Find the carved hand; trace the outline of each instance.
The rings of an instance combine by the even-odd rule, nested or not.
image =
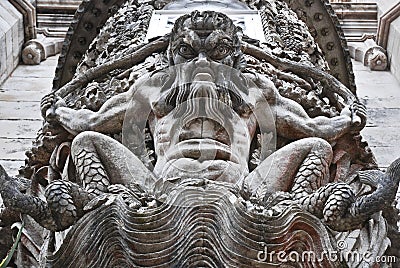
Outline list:
[[[50,123],[54,123],[57,122],[56,113],[56,109],[60,107],[66,107],[66,103],[65,102],[62,98],[58,96],[53,93],[47,94],[49,95],[44,96],[41,102],[41,112],[42,116],[46,121]]]
[[[352,119],[351,124],[352,132],[358,132],[362,130],[365,127],[367,118],[367,114],[365,105],[359,102],[355,102],[350,106],[351,116]]]
[[[358,132],[364,128],[366,124],[367,115],[366,114],[366,106],[359,102],[355,102],[349,106],[346,106],[341,112],[341,116],[348,116],[350,119],[350,131],[353,132]]]

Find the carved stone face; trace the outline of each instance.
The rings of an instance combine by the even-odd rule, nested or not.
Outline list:
[[[222,13],[207,11],[201,12],[195,11],[188,15],[183,16],[176,21],[171,37],[169,52],[171,66],[198,60],[220,63],[237,69],[242,55],[240,50],[241,34],[241,30],[233,24],[232,20]]]
[[[156,117],[151,123],[155,144],[155,152],[157,156],[157,161],[154,171],[159,177],[170,178],[174,177],[187,178],[200,175],[204,178],[234,182],[248,172],[249,151],[251,140],[255,130],[254,118],[247,113],[247,95],[238,66],[242,55],[240,49],[240,31],[227,16],[221,13],[207,11],[201,13],[196,11],[183,16],[176,21],[171,37],[169,51],[171,67],[168,75],[170,82],[160,84],[169,85],[161,88],[161,96],[153,104],[153,111]]]

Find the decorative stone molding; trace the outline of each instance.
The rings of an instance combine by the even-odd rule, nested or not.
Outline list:
[[[22,60],[24,64],[31,65],[37,65],[48,57],[53,56],[61,52],[62,42],[61,40],[55,40],[50,42],[45,39],[41,40],[35,39],[34,40],[30,40],[26,43],[24,48],[22,51]]]
[[[347,41],[350,42],[362,42],[369,38],[375,39],[378,23],[377,19],[378,17],[378,7],[376,3],[354,3],[354,1],[349,2],[341,1],[336,1],[331,3],[340,22]]]
[[[53,1],[44,0],[35,2],[35,5],[29,0],[9,0],[23,16],[24,20],[24,34],[26,43],[22,52],[22,61],[26,64],[38,64],[47,58],[60,52],[65,35],[74,13],[81,1],[79,0]]]
[[[37,14],[37,23],[38,33],[42,34],[47,37],[54,38],[64,38],[70,24],[73,19],[74,14],[82,0],[62,0],[58,1],[50,0],[37,0],[36,6]]]
[[[381,17],[379,20],[377,38],[377,44],[382,47],[386,49],[388,44],[389,32],[391,23],[400,16],[400,2],[399,2],[383,15]]]
[[[25,47],[22,52],[22,59],[25,64],[34,65],[40,64],[42,60],[46,59],[46,51],[44,46],[40,41],[36,40],[29,40],[25,45]]]
[[[363,42],[354,42],[349,44],[350,55],[356,60],[363,63],[365,66],[369,66],[371,70],[379,71],[386,70],[388,65],[386,50],[381,47],[377,45],[373,39],[368,39]]]
[[[366,45],[367,49],[364,56],[364,64],[365,66],[369,66],[371,70],[373,70],[382,71],[387,69],[388,62],[386,53],[385,49],[384,49],[376,44],[374,40],[370,39],[368,39],[363,43]]]

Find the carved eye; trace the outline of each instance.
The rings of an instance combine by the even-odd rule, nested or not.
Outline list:
[[[178,53],[182,56],[186,58],[191,58],[195,56],[194,50],[188,45],[184,44],[181,44],[178,48]]]
[[[218,46],[217,50],[218,48],[218,53],[223,54],[224,54],[228,53],[229,49],[225,46]]]
[[[233,51],[231,47],[226,45],[217,45],[219,46],[215,47],[211,54],[212,58],[215,59],[219,60],[224,58],[228,56],[228,55],[232,53],[232,51]]]

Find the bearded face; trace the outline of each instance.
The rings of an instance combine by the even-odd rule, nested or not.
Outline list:
[[[183,16],[176,21],[171,37],[169,52],[171,65],[183,64],[195,60],[202,59],[208,61],[226,65],[233,68],[239,68],[240,62],[242,55],[240,50],[241,34],[241,29],[235,26],[232,21],[225,15],[220,13],[208,11],[202,12],[194,11],[189,15]]]
[[[241,177],[248,173],[249,148],[255,129],[248,102],[248,87],[238,67],[242,56],[240,48],[240,36],[241,32],[226,15],[217,12],[207,11],[202,13],[195,11],[188,15],[184,15],[177,20],[171,35],[169,51],[170,68],[164,71],[166,79],[162,84],[160,97],[152,104],[153,113],[155,114],[152,133],[155,138],[155,151],[157,155],[157,161],[153,172],[160,177],[167,178],[177,177],[188,178],[201,174],[207,179],[236,182]]]

